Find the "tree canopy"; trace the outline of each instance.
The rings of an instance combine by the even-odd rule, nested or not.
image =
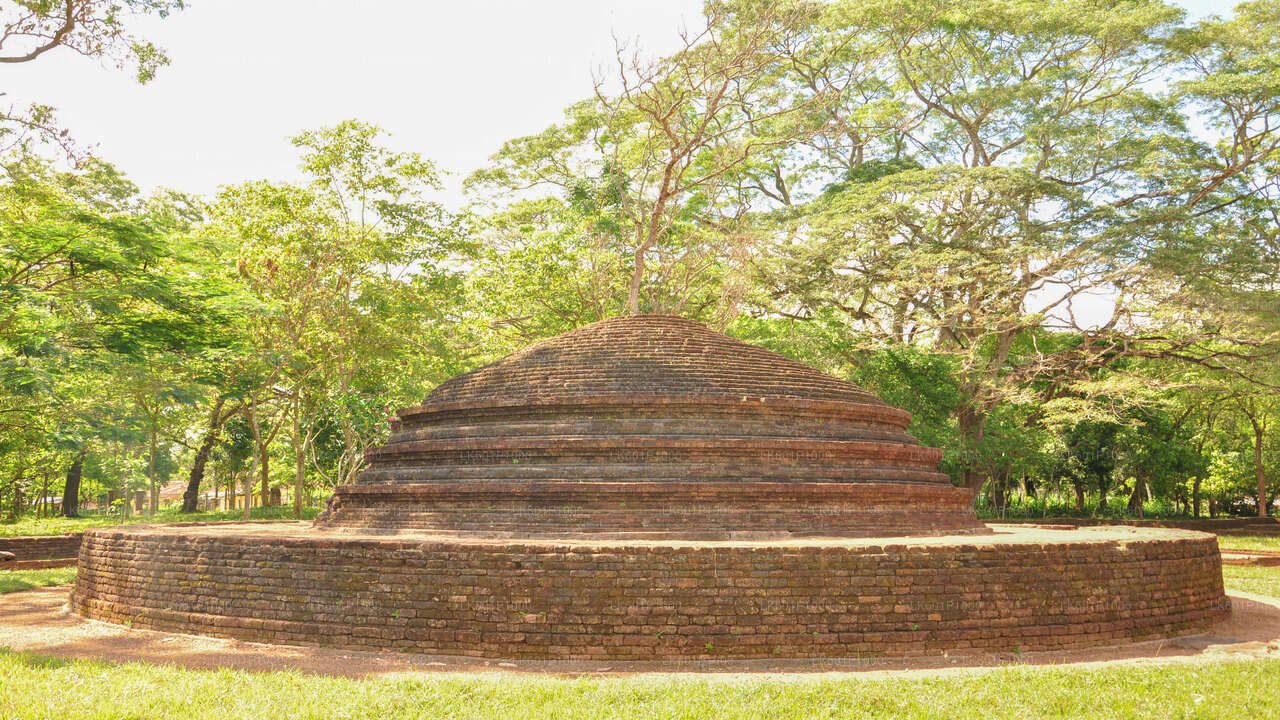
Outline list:
[[[702,21],[665,57],[627,45],[555,125],[500,146],[486,165],[466,178],[469,206],[448,208],[439,198],[443,170],[417,154],[395,150],[378,127],[355,119],[297,134],[301,180],[236,182],[208,198],[138,191],[119,168],[78,149],[47,106],[18,107],[0,118],[0,492],[14,513],[28,512],[59,492],[92,502],[155,509],[165,481],[186,477],[185,509],[246,496],[273,505],[289,487],[296,513],[357,476],[364,451],[385,439],[395,409],[418,403],[434,384],[522,345],[612,315],[647,312],[682,314],[863,385],[913,413],[912,433],[945,451],[942,467],[992,511],[1067,512],[1264,513],[1280,492],[1280,2],[1254,0],[1198,22],[1163,0],[833,0],[829,2],[708,0]],[[182,10],[182,1],[8,2],[0,63],[37,62],[51,52],[74,52],[132,71],[145,83],[168,61],[164,52],[130,30],[133,17]]]

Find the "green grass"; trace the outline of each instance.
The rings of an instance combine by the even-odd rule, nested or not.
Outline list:
[[[127,523],[156,523],[234,521],[243,519],[243,510],[233,510],[185,514],[174,511],[162,511],[153,516],[135,515],[126,520],[114,515],[89,515],[79,518],[39,518],[25,517],[16,521],[0,522],[0,536],[51,535],[82,531],[86,528]],[[294,520],[292,507],[251,508],[251,520]],[[313,520],[321,509],[317,507],[303,508],[303,519]]]
[[[1223,570],[1224,582],[1227,589],[1280,597],[1280,567],[1224,566]]]
[[[0,594],[13,592],[35,588],[67,584],[74,582],[76,575],[76,567],[72,567],[45,569],[0,571]]]
[[[1228,590],[1236,590],[1280,597],[1280,567],[1263,567],[1223,565],[1224,582]],[[1270,536],[1218,536],[1219,547],[1224,550],[1280,550],[1280,537]]]
[[[1218,544],[1221,549],[1248,550],[1280,550],[1280,536],[1228,536],[1218,535]]]
[[[406,675],[358,680],[304,675],[293,672],[198,671],[138,663],[115,665],[83,660],[55,660],[27,654],[0,652],[0,717],[9,718],[426,718],[1043,718],[1259,718],[1280,716],[1280,659],[1183,667],[1116,667],[1089,670],[1004,668],[982,673],[930,678],[829,679],[794,676],[569,678],[504,674]]]

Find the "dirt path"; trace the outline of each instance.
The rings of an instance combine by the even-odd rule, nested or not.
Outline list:
[[[358,677],[416,672],[455,672],[492,671],[566,674],[717,673],[719,678],[758,673],[792,673],[791,677],[811,677],[820,673],[852,674],[865,677],[908,671],[913,675],[949,674],[1006,666],[1048,666],[1098,667],[1114,664],[1186,664],[1270,657],[1280,658],[1280,599],[1246,593],[1232,593],[1234,615],[1205,634],[1169,640],[1076,651],[902,659],[879,659],[623,662],[527,661],[507,662],[415,654],[355,652],[320,648],[272,645],[134,629],[83,619],[65,610],[68,587],[56,587],[0,595],[0,647],[58,657],[161,663],[196,669],[231,668],[254,671],[289,670],[328,675]]]

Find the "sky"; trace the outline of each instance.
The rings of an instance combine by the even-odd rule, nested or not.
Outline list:
[[[7,100],[51,104],[75,139],[118,167],[146,191],[162,186],[208,196],[221,185],[259,179],[296,180],[297,152],[286,140],[301,131],[357,117],[390,131],[392,147],[419,152],[450,173],[443,199],[449,205],[461,204],[460,181],[510,138],[535,133],[560,120],[563,107],[592,94],[593,75],[614,57],[615,38],[637,43],[649,53],[660,54],[678,47],[680,27],[695,27],[700,21],[701,0],[191,0],[189,8],[164,19],[146,17],[134,23],[137,33],[166,49],[173,62],[150,83],[139,86],[132,74],[61,49],[28,63],[2,69]],[[1229,3],[1206,0],[1179,1],[1193,17],[1229,11]]]
[[[145,18],[135,24],[139,34],[164,47],[173,61],[150,83],[139,86],[132,74],[62,50],[28,64],[4,67],[4,90],[13,98],[52,105],[78,142],[89,145],[147,190],[160,185],[207,195],[221,185],[250,179],[296,179],[297,153],[286,139],[302,131],[356,118],[384,127],[394,148],[419,152],[450,173],[448,194],[456,196],[462,176],[479,167],[508,139],[537,132],[561,119],[564,107],[593,93],[593,74],[614,57],[614,35],[659,53],[676,48],[679,28],[700,22],[699,0],[395,1],[371,0],[192,0],[189,8],[165,19]]]

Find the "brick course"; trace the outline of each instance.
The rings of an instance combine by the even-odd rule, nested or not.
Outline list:
[[[421,406],[403,410],[387,444],[371,453],[356,485],[341,487],[315,525],[92,528],[81,546],[72,607],[89,617],[143,627],[264,641],[500,658],[651,660],[689,658],[841,657],[1074,648],[1196,631],[1229,614],[1216,541],[1211,535],[1158,529],[1020,530],[991,534],[971,509],[972,494],[936,471],[940,453],[905,433],[910,417],[856,386],[676,317],[637,316],[607,320],[558,336],[439,386]]]
[[[24,536],[0,537],[0,552],[9,552],[14,554],[18,562],[53,560],[75,558],[79,550],[82,533],[69,533],[68,534],[49,536]]]
[[[497,658],[602,659],[839,657],[1066,649],[1172,635],[1199,630],[1229,614],[1215,539],[1210,535],[1170,530],[1024,531],[972,539],[957,538],[764,542],[564,542],[482,539],[459,536],[388,537],[249,526],[195,529],[138,526],[87,531],[72,606],[86,616],[143,627],[262,641],[371,650],[396,650]]]
[[[372,531],[437,530],[504,535],[529,535],[534,528],[537,536],[650,537],[706,539],[818,536],[877,537],[906,535],[985,534],[991,532],[973,518],[972,491],[947,485],[891,483],[583,482],[490,482],[344,486],[337,489],[326,510],[317,520],[317,527]]]
[[[419,406],[402,410],[386,445],[370,451],[356,485],[339,488],[318,525],[326,528],[443,530],[536,535],[590,534],[664,536],[669,538],[810,535],[853,537],[987,532],[972,510],[972,491],[952,487],[948,476],[938,471],[940,450],[922,446],[905,431],[911,417],[863,389],[759,347],[748,345],[679,317],[645,315],[609,319],[557,336],[442,384]]]

